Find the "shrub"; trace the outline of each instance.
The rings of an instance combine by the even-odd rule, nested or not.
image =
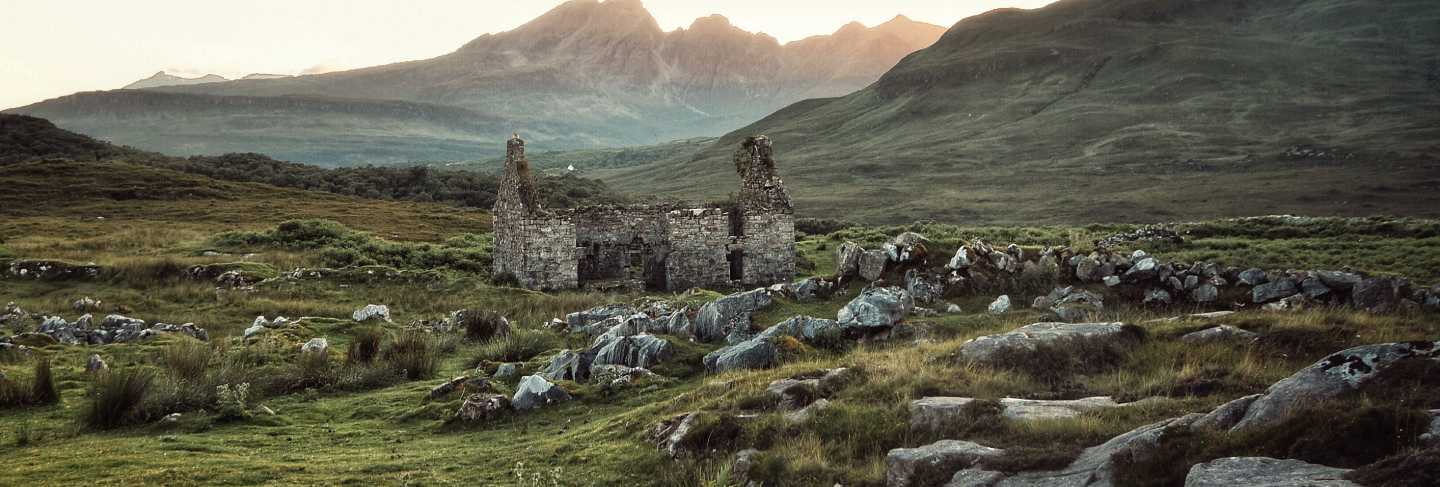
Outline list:
[[[185,338],[181,338],[165,347],[162,353],[163,362],[168,370],[179,380],[190,382],[199,382],[203,380],[213,357],[212,351],[208,345],[197,340]]]
[[[379,356],[382,343],[385,337],[385,331],[379,327],[371,326],[357,329],[354,334],[351,342],[347,351],[346,360],[347,365],[366,364],[373,363]]]
[[[1125,333],[1116,339],[1074,338],[1038,345],[1034,350],[1008,349],[995,354],[991,360],[997,367],[1019,371],[1049,386],[1053,392],[1060,392],[1066,389],[1076,387],[1075,380],[1077,376],[1102,372],[1121,365],[1126,358],[1126,347],[1145,338],[1146,332],[1142,328],[1126,325]]]
[[[383,351],[383,360],[396,372],[410,380],[428,379],[434,377],[439,367],[439,353],[434,338],[425,333],[411,330],[402,333]]]
[[[141,419],[137,413],[151,389],[155,375],[150,369],[113,370],[97,375],[92,388],[92,401],[83,418],[88,425],[98,428],[111,428],[128,424]]]
[[[30,399],[35,404],[54,404],[58,403],[60,398],[55,385],[51,368],[51,362],[49,358],[45,357],[36,361]]]
[[[233,420],[250,418],[251,414],[248,403],[249,395],[249,383],[241,383],[236,385],[222,384],[216,387],[216,404],[217,410],[216,417],[220,420]]]
[[[346,366],[337,373],[334,387],[341,390],[356,391],[370,390],[397,384],[404,378],[386,364],[355,364]]]
[[[1379,461],[1359,468],[1346,475],[1347,479],[1362,485],[1388,487],[1427,487],[1440,485],[1440,447],[1432,447],[1424,450],[1402,452]]]
[[[337,375],[328,355],[324,353],[303,353],[298,356],[285,375],[284,383],[279,385],[278,389],[284,392],[290,392],[313,388],[317,389],[327,387],[335,383],[337,379]]]
[[[463,329],[466,340],[474,342],[480,342],[508,336],[510,332],[510,327],[507,320],[499,314],[492,311],[464,310],[458,313],[457,317],[458,325]]]

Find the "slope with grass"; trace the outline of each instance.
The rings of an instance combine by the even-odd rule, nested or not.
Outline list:
[[[695,154],[609,173],[603,178],[615,185],[678,194],[721,195],[730,149],[741,137],[763,133],[772,137],[801,213],[880,223],[926,219],[971,222],[1038,223],[1166,221],[1284,213],[1357,216],[1382,214],[1436,217],[1440,180],[1440,84],[1439,3],[1423,0],[1383,2],[1368,0],[1199,1],[1181,0],[1065,0],[1037,10],[999,10],[959,22],[934,45],[905,58],[875,84],[844,97],[808,100],[788,107],[699,149]]]

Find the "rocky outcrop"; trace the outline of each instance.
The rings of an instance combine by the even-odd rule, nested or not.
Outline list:
[[[90,314],[83,315],[73,323],[57,316],[47,316],[37,328],[37,334],[48,338],[56,343],[70,345],[101,345],[115,343],[123,343],[147,340],[163,334],[180,334],[204,341],[209,339],[208,332],[192,323],[187,323],[178,325],[163,323],[148,325],[145,321],[118,315],[109,315],[97,325]]]
[[[886,485],[890,487],[924,487],[940,485],[953,477],[956,472],[966,469],[985,459],[998,457],[1003,454],[1003,450],[987,447],[973,442],[956,440],[942,440],[935,443],[915,448],[902,448],[890,450],[886,456]]]
[[[750,337],[751,319],[752,314],[771,305],[774,302],[767,289],[755,289],[755,290],[729,295],[708,303],[701,307],[695,318],[693,326],[697,340],[708,343],[724,340],[730,343],[736,343]]]
[[[1360,485],[1343,479],[1349,470],[1312,464],[1297,460],[1287,460],[1259,457],[1231,457],[1218,459],[1193,466],[1186,477],[1184,487],[1219,487],[1252,486],[1275,487],[1358,487]]]
[[[99,278],[101,269],[98,265],[91,264],[74,264],[62,261],[48,260],[17,260],[9,263],[7,270],[7,275],[12,278],[47,281],[86,280]]]
[[[588,379],[593,356],[567,349],[559,352],[551,358],[550,362],[539,375],[551,380],[569,380],[577,382],[582,382]]]
[[[729,446],[741,432],[740,426],[733,417],[701,412],[694,412],[676,416],[655,425],[647,436],[661,452],[672,458],[704,454],[716,449]]]
[[[1237,399],[1211,413],[1212,418],[1223,415],[1227,419],[1207,421],[1207,426],[1239,432],[1270,425],[1287,418],[1290,413],[1310,404],[1339,397],[1362,390],[1365,386],[1386,375],[1393,367],[1404,362],[1424,360],[1429,361],[1440,360],[1440,342],[1404,342],[1360,346],[1341,351],[1303,369],[1269,387],[1263,394]]]
[[[1131,404],[1116,403],[1111,397],[1091,397],[1074,400],[1037,400],[1013,398],[1003,398],[998,401],[1001,408],[1001,416],[1012,421],[1028,421],[1073,418],[1085,413],[1127,406]],[[915,431],[945,431],[948,426],[967,420],[970,416],[969,407],[977,399],[962,397],[927,397],[911,401],[909,408],[911,429]]]
[[[622,365],[630,367],[650,368],[671,357],[673,353],[673,348],[669,341],[653,335],[645,334],[617,337],[605,343],[596,350],[591,365]]]
[[[796,316],[767,329],[751,339],[713,351],[704,357],[703,362],[707,371],[715,373],[731,370],[768,368],[778,364],[781,350],[776,343],[778,339],[786,337],[795,339],[807,344],[824,346],[839,342],[843,330],[836,321],[805,316]]]

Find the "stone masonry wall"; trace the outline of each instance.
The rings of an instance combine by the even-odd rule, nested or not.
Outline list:
[[[795,274],[795,259],[794,218],[792,214],[782,213],[757,212],[744,215],[744,236],[740,238],[740,247],[743,252],[744,272],[742,282],[745,286],[762,286],[791,280]]]
[[[670,244],[670,255],[666,261],[667,289],[680,290],[696,287],[727,287],[731,285],[729,267],[727,260],[728,247],[731,242],[729,216],[720,209],[671,210],[667,215],[667,233]]]
[[[581,282],[614,279],[638,279],[653,287],[664,287],[665,260],[669,250],[665,210],[652,207],[591,207],[574,210],[570,215],[577,229],[575,242]],[[635,261],[637,257],[641,261],[637,269]]]

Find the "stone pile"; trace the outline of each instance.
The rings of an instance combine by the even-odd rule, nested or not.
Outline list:
[[[70,345],[98,345],[144,341],[159,335],[169,333],[182,334],[201,340],[209,340],[208,332],[192,323],[187,323],[178,325],[163,323],[148,325],[145,321],[116,314],[108,315],[97,323],[92,315],[86,313],[72,323],[59,316],[45,316],[35,333],[50,338],[56,343]]]

